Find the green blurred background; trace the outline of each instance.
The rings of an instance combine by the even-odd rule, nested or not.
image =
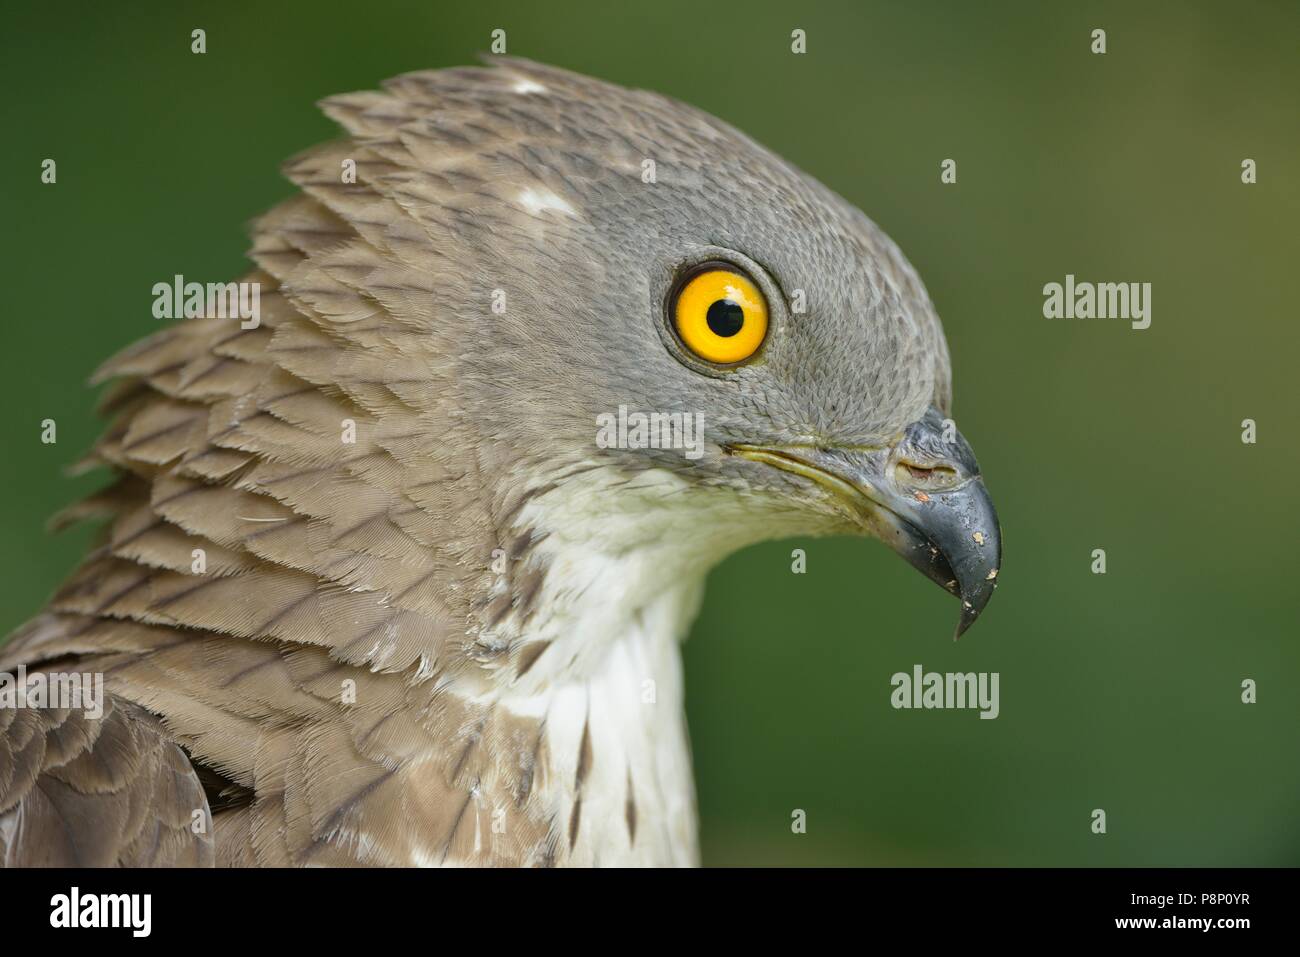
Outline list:
[[[679,97],[726,119],[859,205],[895,238],[920,271],[944,319],[955,365],[957,419],[975,447],[1002,516],[1006,555],[1001,589],[983,619],[959,644],[949,640],[957,605],[875,543],[851,539],[768,543],[717,568],[685,658],[705,864],[1286,865],[1300,864],[1300,646],[1297,642],[1297,423],[1295,283],[1300,9],[1296,4],[1080,4],[860,3],[333,3],[9,5],[0,51],[6,342],[3,350],[1,630],[36,611],[86,546],[88,529],[48,539],[45,517],[103,479],[59,477],[99,431],[85,379],[100,359],[154,328],[149,289],[161,276],[234,277],[244,268],[245,222],[292,191],[276,170],[283,158],[336,133],[311,104],[328,93],[370,88],[399,71],[470,63],[497,26],[507,30],[510,52]],[[1044,320],[1042,286],[1069,273],[1086,280],[1152,282],[1153,326],[1138,333],[1123,322]],[[928,670],[1000,672],[1001,717],[980,721],[974,712],[892,710],[889,677],[919,662]],[[38,442],[41,419],[58,420],[58,445]],[[57,186],[39,184],[42,158],[58,160]],[[790,573],[791,548],[807,548],[808,574]],[[939,163],[958,160],[958,184],[940,185]],[[189,53],[192,28],[207,29],[208,54]],[[1240,421],[1257,419],[1259,444],[1242,445]],[[1108,53],[1089,53],[1092,28],[1107,29]],[[807,55],[788,52],[794,27],[808,31]],[[1239,182],[1244,157],[1258,161],[1258,185]],[[1108,834],[1090,833],[1091,809],[1107,810]],[[1107,549],[1108,574],[1090,573],[1092,549]],[[1259,682],[1258,704],[1239,702],[1245,677]],[[807,834],[791,833],[794,808],[808,812]]]

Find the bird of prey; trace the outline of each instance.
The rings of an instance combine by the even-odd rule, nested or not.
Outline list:
[[[723,122],[679,102],[524,60],[494,57],[485,66],[402,74],[377,91],[330,97],[321,105],[346,136],[288,161],[284,172],[302,191],[255,222],[248,281],[261,284],[259,325],[206,316],[174,321],[103,365],[109,426],[87,461],[112,469],[114,482],[63,517],[106,516],[102,540],[41,612],[0,649],[0,671],[104,676],[102,714],[76,708],[0,708],[0,860],[11,865],[691,865],[698,859],[692,771],[684,718],[680,642],[698,609],[706,570],[743,545],[778,536],[870,533],[961,600],[959,634],[990,600],[1001,556],[998,523],[970,448],[950,422],[951,366],[940,323],[919,277],[890,239],[855,207]],[[652,416],[662,442],[625,428],[636,414]],[[682,422],[700,424],[695,451],[673,441]],[[618,416],[613,442],[597,437]]]

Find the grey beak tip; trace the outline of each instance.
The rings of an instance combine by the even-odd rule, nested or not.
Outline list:
[[[972,612],[968,604],[963,599],[963,604],[960,616],[953,637],[953,641],[957,641],[965,633],[978,617],[977,613]]]
[[[996,589],[997,582],[995,577],[986,577],[976,583],[974,588],[964,588],[959,596],[962,603],[960,618],[954,636],[954,640],[960,638],[983,613]],[[1000,565],[1001,558],[1000,551],[995,560]]]

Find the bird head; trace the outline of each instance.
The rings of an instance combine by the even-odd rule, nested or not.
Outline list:
[[[434,242],[411,256],[428,284],[433,308],[455,320],[432,322],[421,346],[489,454],[502,504],[533,530],[607,552],[640,549],[679,570],[708,564],[742,544],[779,535],[864,533],[875,536],[962,601],[959,635],[989,602],[1000,565],[999,525],[972,450],[950,419],[951,380],[948,352],[937,315],[913,268],[880,229],[851,204],[733,128],[682,103],[525,61],[496,58],[495,69],[468,71],[462,87],[446,71],[391,80],[383,99],[334,98],[323,105],[390,168],[374,168],[371,178],[428,231]],[[511,490],[528,489],[525,505]]]

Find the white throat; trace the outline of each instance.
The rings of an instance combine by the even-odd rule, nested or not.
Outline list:
[[[516,713],[545,718],[548,762],[547,796],[563,829],[570,864],[697,864],[694,786],[685,721],[680,645],[699,609],[706,572],[722,558],[746,544],[787,531],[780,521],[755,521],[754,504],[728,488],[701,488],[666,470],[651,469],[628,476],[598,467],[528,502],[517,524],[546,533],[529,559],[546,571],[532,617],[508,637],[523,645],[544,649],[526,672],[499,689],[498,703]]]
[[[545,718],[548,769],[546,793],[563,828],[568,860],[574,864],[696,864],[697,858],[694,787],[685,722],[680,644],[699,608],[706,572],[716,561],[745,542],[730,542],[718,534],[729,500],[690,489],[684,480],[664,470],[649,470],[630,477],[597,468],[527,503],[517,525],[546,533],[529,559],[545,572],[532,617],[508,637],[529,648],[545,648],[523,674],[499,689],[498,702],[514,712]]]

